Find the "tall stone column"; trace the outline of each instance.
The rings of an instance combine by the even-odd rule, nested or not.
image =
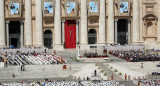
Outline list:
[[[20,36],[21,40],[20,38],[21,43],[21,47],[25,46],[24,45],[24,23],[25,22],[21,21],[21,26],[20,24],[21,30],[20,29],[21,33],[21,38]]]
[[[108,0],[108,25],[106,26],[108,26],[107,30],[108,28],[107,32],[107,36],[108,40],[107,38],[107,43],[111,44],[114,43],[114,0]]]
[[[117,35],[118,35],[118,31],[117,27],[119,27],[117,25],[118,19],[115,19],[115,41],[116,45],[118,42]]]
[[[65,20],[62,20],[62,42],[64,45],[65,41]]]
[[[55,13],[54,22],[55,27],[54,25],[55,31],[54,29],[55,34],[54,32],[55,36],[55,40],[54,47],[55,50],[59,50],[63,49],[62,42],[62,38],[61,29],[62,31],[61,26],[61,0],[55,0],[55,11],[56,9]]]
[[[128,35],[127,33],[128,37],[128,44],[130,44],[131,40],[130,41],[131,37],[130,39],[131,35],[130,37],[131,33],[130,35],[131,31],[131,27],[130,29],[131,25],[131,20],[129,18],[127,22],[128,22]]]
[[[36,4],[36,47],[42,47],[43,45],[43,37],[42,32],[43,34],[42,21],[42,6],[41,8],[42,4],[42,0],[35,0]]]
[[[140,30],[139,26],[140,28],[139,23],[139,2],[138,1],[140,0],[133,0],[133,31],[132,35],[133,33],[132,38],[133,39],[132,42],[134,43],[138,43],[140,38],[138,37],[140,37],[139,34]]]
[[[24,28],[25,36],[25,45],[27,46],[31,46],[33,42],[32,36],[33,38],[32,33],[32,15],[31,10],[32,12],[31,5],[31,0],[25,0],[25,30]]]
[[[160,45],[160,34],[159,36],[160,31],[160,6],[157,6],[157,8],[159,11],[157,11],[158,13],[157,17],[158,16],[157,29],[157,34],[156,34],[158,38],[157,40],[159,45]],[[156,1],[158,2],[157,5],[160,5],[160,0]]]
[[[87,23],[88,19],[87,21],[87,0],[81,0],[81,17],[80,24],[81,22],[80,36],[81,36],[80,39],[80,49],[83,50],[88,50],[89,48],[89,46],[87,46],[88,42],[88,37],[87,33],[88,35]]]
[[[106,20],[105,22],[106,16],[105,11],[106,13],[105,8],[105,4],[106,6],[105,2],[106,4],[105,0],[100,0],[100,10],[99,23],[99,44],[105,44],[106,40],[105,42],[105,35],[106,37],[105,32],[106,32],[105,30]]]
[[[6,46],[5,41],[5,17],[4,12],[5,14],[4,9],[4,0],[0,0],[0,47],[2,48]]]
[[[79,43],[79,20],[76,20],[76,43]]]
[[[9,47],[9,22],[11,21],[6,21],[6,44],[7,42],[6,46]]]
[[[87,0],[81,0],[81,37],[80,44],[83,45],[84,45],[88,44],[88,40],[86,39],[88,39],[87,34],[88,34],[87,25]]]

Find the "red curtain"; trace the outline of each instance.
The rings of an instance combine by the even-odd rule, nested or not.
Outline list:
[[[66,48],[76,48],[76,24],[75,20],[67,20],[65,24],[65,40]]]

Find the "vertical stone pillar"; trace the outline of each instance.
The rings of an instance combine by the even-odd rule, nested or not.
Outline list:
[[[88,50],[89,48],[89,46],[87,46],[88,42],[88,29],[87,25],[88,27],[87,23],[88,19],[87,21],[87,0],[81,0],[81,15],[80,26],[81,24],[80,34],[81,38],[80,36],[80,49],[83,50]]]
[[[79,43],[79,20],[76,20],[76,43]]]
[[[87,22],[87,0],[81,0],[81,37],[80,44],[83,45],[89,44],[88,43],[88,39],[87,41],[88,38],[87,33],[88,35]]]
[[[114,43],[114,0],[108,0],[108,25],[106,26],[108,26],[107,30],[108,28],[107,33],[107,38],[108,38],[107,42],[110,44]]]
[[[43,37],[42,32],[43,34],[42,21],[42,6],[41,8],[42,4],[42,0],[35,0],[36,4],[36,47],[42,47],[43,45]]]
[[[6,46],[9,47],[9,21],[6,21],[6,44],[7,42]]]
[[[65,40],[65,20],[62,20],[62,42],[64,46]]]
[[[4,12],[5,14],[4,9],[4,1],[6,0],[0,0],[0,47],[2,48],[6,46],[5,41],[5,17]]]
[[[128,19],[128,44],[130,44],[131,40],[130,41],[131,37],[130,39],[131,35],[130,37],[131,33],[130,35],[131,31],[131,27],[130,29],[131,25],[131,21],[132,20]]]
[[[55,36],[55,38],[54,49],[57,50],[62,50],[63,49],[62,42],[62,38],[61,29],[62,31],[61,26],[61,0],[55,0],[55,12],[54,23],[55,27],[54,25],[55,31],[54,29],[55,34],[54,32]]]
[[[32,15],[31,10],[32,12],[31,5],[31,0],[25,0],[25,30],[24,28],[25,36],[25,45],[28,46],[34,45],[31,43],[33,43],[32,34]],[[38,8],[37,7],[37,9],[38,9]],[[41,25],[40,24],[40,26],[41,26]]]
[[[140,37],[139,34],[140,31],[139,26],[140,28],[139,23],[139,2],[138,1],[140,0],[133,0],[133,31],[132,40],[133,38],[132,42],[134,43],[138,43],[140,38],[138,37]]]
[[[21,30],[20,28],[21,33],[20,38],[21,43],[21,47],[25,46],[24,45],[24,22],[22,21],[20,23],[21,25],[20,26]]]
[[[159,45],[160,43],[160,34],[159,36],[160,30],[160,11],[156,11],[158,12],[158,16],[157,29],[157,34],[156,35],[158,39],[157,40]],[[157,5],[160,5],[160,0],[156,1],[158,2]],[[156,6],[158,7],[156,8],[160,10],[160,6]]]
[[[100,10],[99,23],[99,44],[105,44],[106,40],[105,42],[105,36],[106,36],[105,34],[106,30],[105,32],[106,27],[105,29],[106,22],[105,20],[106,18],[106,13],[105,15],[106,10],[105,12],[105,4],[106,6],[105,2],[106,4],[105,0],[100,0]]]
[[[119,27],[117,25],[118,19],[115,19],[115,41],[116,45],[118,42],[117,35],[118,35],[118,31],[117,27]]]

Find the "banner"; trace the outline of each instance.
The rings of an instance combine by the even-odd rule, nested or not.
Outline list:
[[[13,15],[18,15],[19,13],[19,3],[10,3],[10,14]]]
[[[130,0],[120,0],[118,6],[119,4],[118,8],[119,6],[119,15],[122,16],[129,16],[130,14]]]
[[[54,9],[55,11],[54,7],[55,9],[55,4],[54,0],[43,0],[43,7],[42,5],[43,11],[43,16],[46,17],[44,16],[49,17],[50,16],[51,17],[52,16],[53,18],[54,14]]]
[[[8,13],[10,17],[21,17],[21,0],[8,0],[8,4],[9,10],[8,9],[9,12]]]
[[[88,0],[88,15],[91,16],[98,16],[99,14],[99,0]]]
[[[65,12],[66,16],[77,16],[77,0],[65,0]]]

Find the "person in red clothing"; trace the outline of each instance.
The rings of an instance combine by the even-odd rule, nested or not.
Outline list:
[[[111,80],[113,80],[113,76],[114,77],[112,73],[111,78]]]

